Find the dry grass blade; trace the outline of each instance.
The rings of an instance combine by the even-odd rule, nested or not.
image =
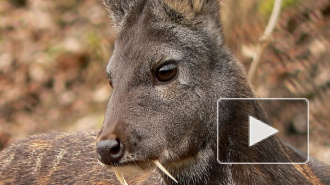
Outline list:
[[[115,174],[117,178],[120,182],[122,185],[128,185],[128,184],[124,178],[124,176],[119,172],[115,171]]]
[[[155,160],[153,161],[156,166],[169,177],[174,181],[177,183],[179,182],[168,172],[158,160]]]

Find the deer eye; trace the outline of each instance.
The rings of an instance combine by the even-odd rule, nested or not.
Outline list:
[[[177,76],[178,68],[177,70],[177,65],[172,63],[166,63],[168,64],[161,65],[161,66],[157,68],[155,75],[156,78],[158,82],[168,82],[175,78]]]

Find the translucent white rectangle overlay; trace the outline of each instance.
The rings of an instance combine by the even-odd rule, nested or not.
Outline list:
[[[309,100],[305,98],[219,98],[217,102],[217,159],[218,163],[223,164],[304,164],[308,163],[310,157],[309,156]],[[219,159],[219,104],[221,100],[278,100],[297,101],[305,101],[307,104],[307,160],[303,162],[221,162]]]

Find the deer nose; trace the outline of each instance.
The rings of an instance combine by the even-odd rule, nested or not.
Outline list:
[[[109,139],[105,140],[102,140],[98,142],[97,146],[98,160],[103,163],[107,165],[112,165],[118,163],[121,158],[123,157],[124,151],[124,147],[122,143],[121,143],[119,139]]]

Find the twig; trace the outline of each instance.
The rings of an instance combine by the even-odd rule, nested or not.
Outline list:
[[[259,64],[260,66],[261,57],[264,51],[268,45],[269,43],[270,37],[274,29],[277,22],[278,18],[280,14],[281,4],[282,4],[282,0],[275,0],[273,8],[272,13],[267,26],[262,36],[260,37],[256,52],[253,58],[248,74],[248,78],[252,84],[257,85],[253,82],[255,82],[255,78],[257,71]]]

